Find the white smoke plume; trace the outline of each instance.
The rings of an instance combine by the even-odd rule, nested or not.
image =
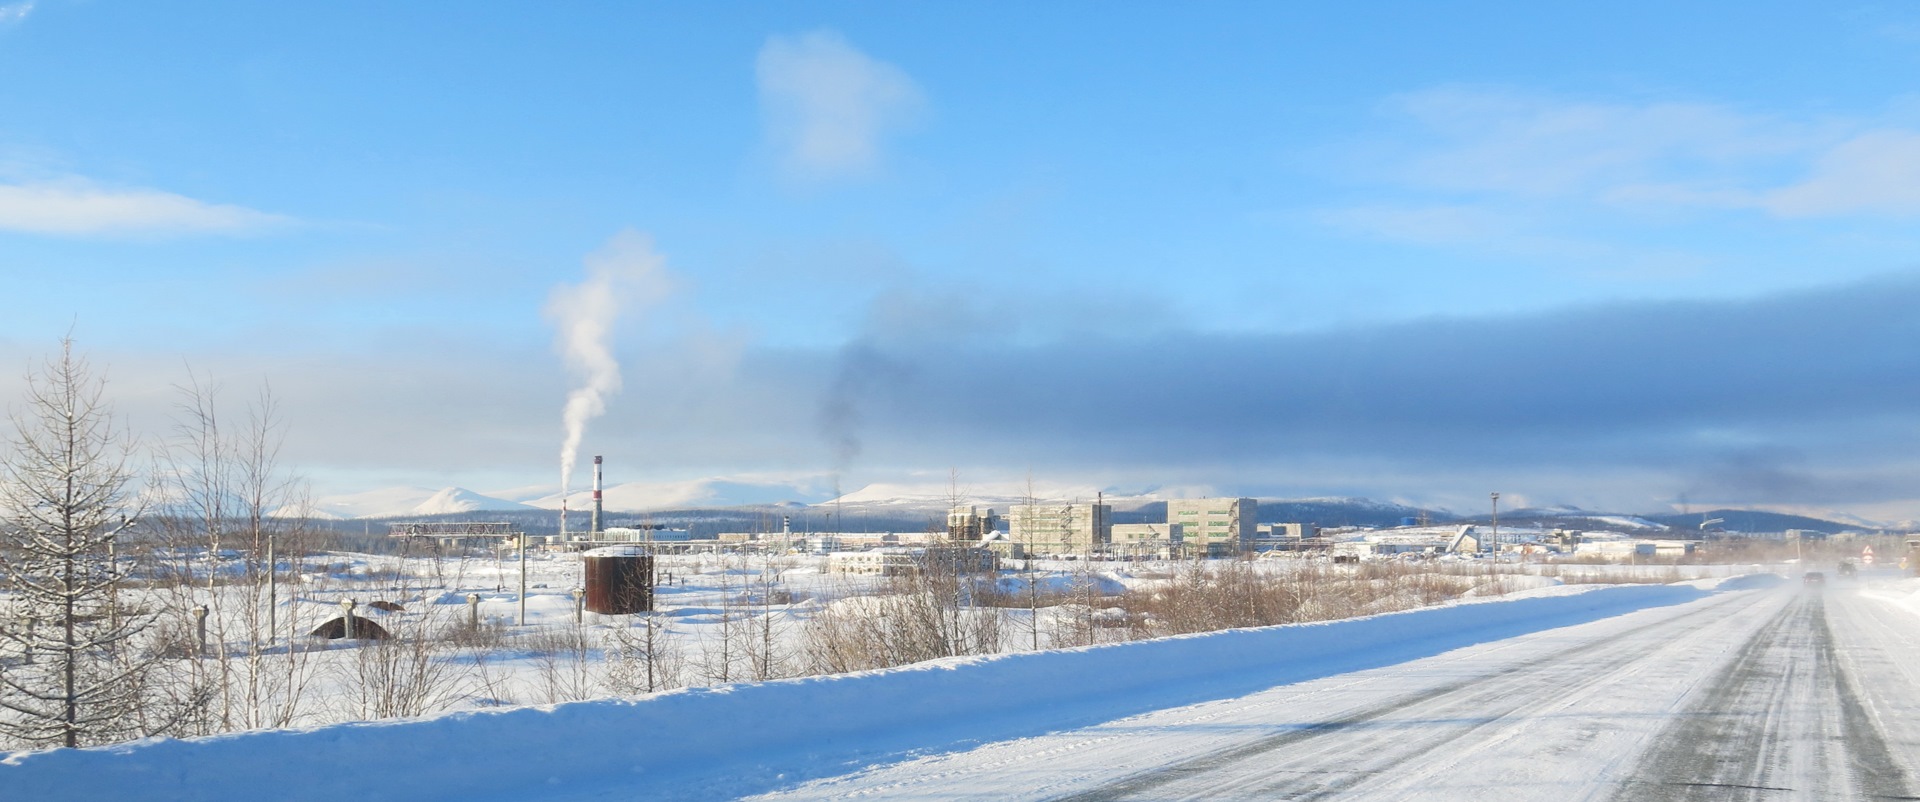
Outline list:
[[[560,454],[562,494],[569,492],[571,477],[588,423],[605,412],[609,400],[621,390],[622,382],[619,363],[609,343],[614,325],[623,312],[637,311],[659,303],[671,293],[675,285],[650,236],[625,228],[585,259],[586,275],[582,282],[555,287],[543,312],[555,329],[555,345],[577,385],[569,392],[563,412],[564,437]]]

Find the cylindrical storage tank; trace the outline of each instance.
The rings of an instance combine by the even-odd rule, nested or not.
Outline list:
[[[643,549],[635,547],[607,547],[583,552],[584,568],[585,610],[601,614],[632,614],[651,610],[654,578],[653,557]]]

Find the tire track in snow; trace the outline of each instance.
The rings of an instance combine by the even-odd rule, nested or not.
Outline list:
[[[1226,750],[1144,773],[1079,793],[1056,798],[1064,802],[1089,802],[1143,798],[1163,799],[1313,799],[1333,796],[1491,727],[1499,728],[1513,713],[1563,698],[1572,690],[1600,685],[1618,673],[1708,627],[1725,626],[1721,614],[1734,605],[1763,603],[1761,598],[1739,594],[1688,615],[1582,644],[1573,648],[1503,667],[1497,671],[1447,683],[1336,719],[1309,723]],[[1445,717],[1446,711],[1473,711],[1472,718]],[[1435,708],[1439,718],[1421,718],[1421,708]],[[1301,761],[1308,751],[1325,753],[1324,759]],[[1270,771],[1245,765],[1273,759]],[[1420,724],[1451,724],[1418,730]],[[1301,764],[1344,768],[1299,768]]]
[[[1617,789],[1615,801],[1685,802],[1697,800],[1852,799],[1916,799],[1837,652],[1824,595],[1805,593],[1759,630],[1707,687],[1704,694],[1658,736],[1640,764],[1642,772]]]

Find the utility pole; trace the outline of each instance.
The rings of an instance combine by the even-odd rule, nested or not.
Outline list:
[[[269,595],[267,607],[267,643],[270,648],[276,640],[277,628],[277,608],[276,533],[270,530],[267,534],[267,582]]]

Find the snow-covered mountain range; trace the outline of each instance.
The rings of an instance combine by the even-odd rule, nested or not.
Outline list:
[[[457,487],[435,489],[417,486],[397,486],[362,492],[324,497],[314,500],[311,515],[327,519],[387,518],[499,511],[560,510],[563,496],[551,486],[535,486],[483,492]],[[786,503],[823,503],[833,498],[831,482],[743,477],[726,477],[674,482],[630,482],[605,486],[602,505],[608,513],[640,513],[689,508],[713,508]],[[568,509],[583,512],[591,507],[591,490],[579,489],[564,496]]]
[[[436,490],[417,486],[398,486],[351,494],[325,497],[315,500],[312,513],[315,517],[330,519],[380,518],[412,516],[427,516],[485,511],[524,511],[536,508],[519,502],[474,492],[463,488],[449,487]]]
[[[1213,487],[1171,486],[1132,488],[1017,482],[958,485],[936,480],[871,483],[836,495],[831,476],[776,477],[736,476],[669,482],[626,482],[605,487],[602,506],[609,514],[638,514],[680,510],[779,505],[833,506],[848,514],[937,513],[955,502],[1003,509],[1026,500],[1091,502],[1098,496],[1120,513],[1167,500],[1218,495]],[[561,509],[563,496],[550,486],[529,486],[482,493],[458,487],[399,486],[316,499],[309,514],[322,519],[402,518],[486,512],[520,512]],[[1422,512],[1408,505],[1351,498],[1265,499],[1262,511],[1326,523],[1348,522],[1387,525]],[[1631,530],[1688,525],[1669,515],[1634,516],[1561,506],[1502,511],[1502,519],[1559,518],[1594,520]],[[579,489],[565,495],[566,506],[577,513],[591,509],[591,490]],[[1824,520],[1877,529],[1887,526],[1834,515]],[[1811,523],[1787,521],[1786,526],[1817,526]],[[1454,517],[1441,510],[1429,510],[1444,519]]]

